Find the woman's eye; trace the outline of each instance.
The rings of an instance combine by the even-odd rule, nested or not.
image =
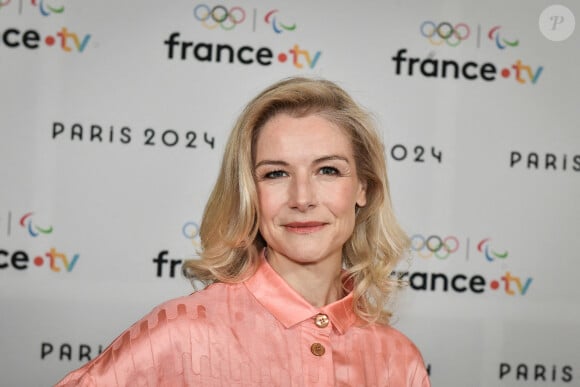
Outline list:
[[[269,172],[264,175],[264,178],[269,179],[274,179],[286,176],[286,172],[285,172],[281,170],[276,170],[278,171],[273,171]]]
[[[338,169],[337,169],[333,167],[325,166],[320,169],[320,174],[327,175],[338,175],[339,173]]]

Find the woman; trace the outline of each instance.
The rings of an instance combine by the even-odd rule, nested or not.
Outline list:
[[[407,249],[409,242],[395,220],[390,203],[383,146],[367,114],[338,86],[328,81],[292,77],[269,87],[249,103],[239,118],[230,136],[217,182],[206,207],[200,231],[202,246],[199,259],[186,262],[183,269],[187,277],[209,284],[205,289],[161,305],[118,337],[100,356],[66,377],[58,386],[111,386],[430,386],[420,353],[408,339],[387,324],[390,315],[384,308],[399,283],[390,274]]]

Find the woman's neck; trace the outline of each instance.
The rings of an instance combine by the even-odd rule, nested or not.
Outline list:
[[[344,296],[341,278],[341,263],[340,259],[328,259],[314,263],[303,263],[294,261],[270,250],[268,253],[268,260],[272,268],[296,291],[301,295],[312,305],[316,307],[322,307],[338,300]]]

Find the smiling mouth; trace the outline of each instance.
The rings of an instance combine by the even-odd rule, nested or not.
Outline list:
[[[318,231],[323,228],[327,224],[322,222],[294,222],[283,225],[288,231],[299,234],[303,234],[312,233]]]

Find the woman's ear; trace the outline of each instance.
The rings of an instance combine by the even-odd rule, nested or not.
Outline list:
[[[365,181],[359,181],[359,186],[357,194],[356,203],[357,207],[363,207],[366,205],[367,201],[366,196],[367,186],[367,182]]]

